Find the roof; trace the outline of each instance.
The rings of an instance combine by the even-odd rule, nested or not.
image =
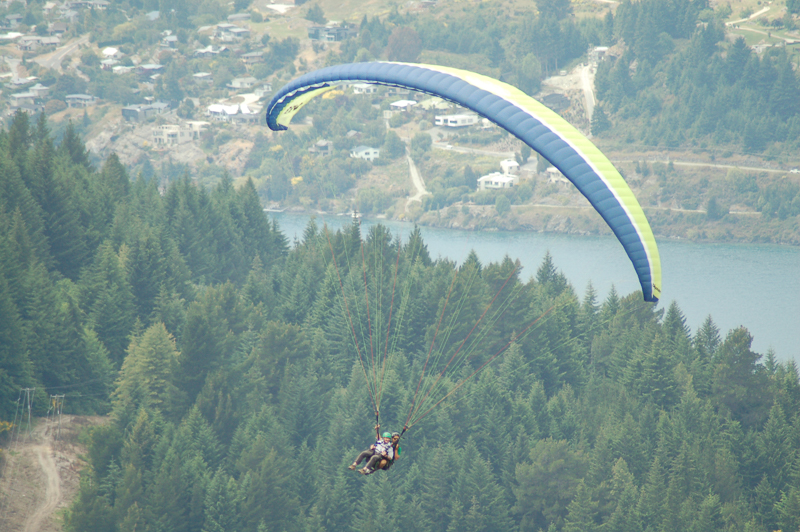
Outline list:
[[[95,96],[90,95],[86,94],[68,94],[70,95],[66,95],[66,99],[81,100],[91,100],[95,99]]]
[[[407,108],[413,106],[417,104],[417,102],[413,100],[400,100],[390,104],[391,106],[401,108]]]
[[[489,181],[505,183],[512,182],[516,179],[512,176],[510,176],[498,172],[494,172],[478,178],[478,182],[485,182]]]
[[[353,153],[362,153],[366,151],[378,150],[377,149],[379,148],[375,148],[368,146],[364,145],[355,146],[352,150]]]

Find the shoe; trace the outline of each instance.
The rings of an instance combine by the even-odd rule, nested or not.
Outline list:
[[[359,472],[364,475],[368,475],[371,471],[365,467],[361,469],[360,468]]]
[[[356,469],[358,464],[354,463],[349,466],[348,467],[349,470],[354,470]]]

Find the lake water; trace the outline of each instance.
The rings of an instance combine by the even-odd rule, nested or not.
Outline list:
[[[729,329],[744,325],[753,336],[753,350],[764,355],[771,347],[779,360],[800,359],[800,249],[780,246],[740,244],[704,244],[663,239],[658,241],[662,265],[662,298],[659,303],[666,308],[675,300],[694,333],[709,314],[720,329],[723,340]],[[547,251],[552,255],[555,265],[566,275],[581,299],[590,280],[598,294],[599,301],[604,300],[613,285],[621,296],[640,289],[636,275],[621,245],[613,236],[580,236],[526,232],[478,232],[426,227],[420,227],[432,258],[445,257],[461,262],[473,248],[484,264],[500,261],[507,253],[512,259],[519,259],[524,268],[521,278],[526,280],[535,273]],[[310,216],[306,214],[272,214],[290,241],[301,238]],[[380,220],[362,220],[365,227],[381,222],[404,240],[414,227],[411,223]],[[334,230],[351,223],[349,217],[317,216],[318,224],[326,223]]]

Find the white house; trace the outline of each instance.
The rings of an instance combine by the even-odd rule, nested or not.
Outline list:
[[[519,164],[516,160],[512,159],[507,159],[500,162],[501,169],[505,175],[517,175],[519,172]]]
[[[350,157],[354,158],[358,158],[367,160],[372,161],[376,159],[380,156],[380,149],[362,145],[354,148],[350,153]]]
[[[394,110],[408,112],[411,108],[417,104],[417,102],[413,100],[400,100],[390,104],[390,107]]]
[[[245,89],[252,88],[257,81],[255,77],[245,77],[241,78],[234,78],[231,82],[227,84],[227,87],[235,89]]]
[[[263,98],[272,92],[272,87],[271,83],[265,83],[260,87],[259,87],[254,90],[254,94],[259,98]]]
[[[495,172],[478,178],[478,190],[505,189],[512,188],[518,184],[518,180],[517,176],[503,174],[499,172]]]
[[[369,95],[377,93],[378,89],[378,86],[374,84],[364,83],[357,83],[352,85],[354,94],[365,94]]]
[[[569,182],[565,176],[556,168],[551,166],[546,169],[546,174],[548,178],[548,183],[563,184],[569,184]]]
[[[477,115],[471,114],[455,114],[451,115],[441,115],[435,116],[435,125],[449,127],[464,127],[477,124],[479,119]]]
[[[157,126],[153,131],[153,142],[157,145],[173,145],[180,144],[197,139],[202,131],[209,125],[208,122],[195,121],[184,124],[168,124]]]

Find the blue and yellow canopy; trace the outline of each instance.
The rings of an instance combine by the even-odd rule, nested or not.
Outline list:
[[[658,301],[661,290],[661,267],[658,249],[649,224],[640,205],[621,175],[595,145],[559,115],[513,86],[480,74],[448,67],[384,62],[368,62],[327,67],[307,74],[290,82],[277,93],[268,105],[266,119],[270,128],[277,131],[287,129],[292,117],[311,99],[340,85],[359,82],[407,88],[437,96],[456,103],[485,117],[519,138],[563,173],[589,201],[608,224],[624,248],[635,268],[646,301]]]

